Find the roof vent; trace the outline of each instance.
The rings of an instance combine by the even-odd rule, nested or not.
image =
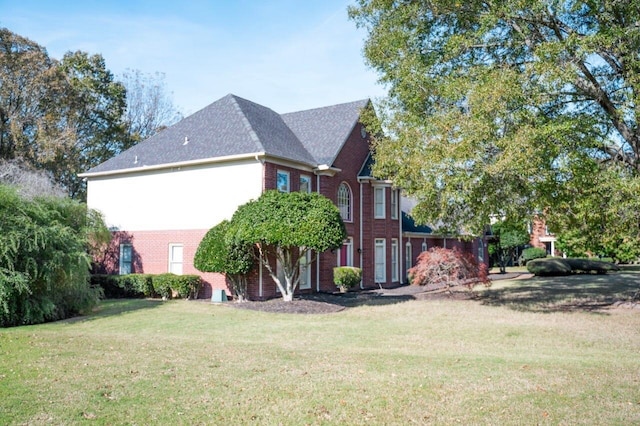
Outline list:
[[[188,144],[189,142],[188,136],[187,138],[185,135],[183,146]]]
[[[138,164],[138,156],[136,155],[134,159],[134,164]]]

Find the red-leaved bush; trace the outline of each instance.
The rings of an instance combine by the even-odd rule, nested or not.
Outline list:
[[[490,285],[487,267],[484,263],[478,263],[474,256],[469,253],[462,253],[457,248],[451,249],[447,249],[433,246],[430,250],[422,252],[418,257],[416,265],[408,270],[410,284],[415,285],[429,286],[433,289],[446,288],[448,291],[450,287],[458,285],[467,285],[470,289],[477,284],[481,283],[486,285]]]

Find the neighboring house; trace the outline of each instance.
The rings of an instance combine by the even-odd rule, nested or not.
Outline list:
[[[545,249],[548,256],[559,256],[562,254],[556,251],[555,242],[556,244],[556,235],[549,231],[548,227],[543,219],[536,215],[530,224],[529,232],[530,234],[530,242],[531,246]]]
[[[258,197],[264,190],[275,189],[283,191],[316,191],[331,199],[340,210],[348,235],[342,247],[331,252],[321,253],[311,265],[302,267],[299,292],[334,291],[333,266],[350,265],[363,268],[363,286],[391,286],[404,283],[407,269],[412,266],[420,252],[435,245],[459,248],[472,251],[484,261],[486,248],[482,240],[467,243],[432,235],[431,228],[415,226],[400,208],[400,192],[391,182],[374,179],[371,175],[371,158],[368,135],[359,120],[361,111],[371,103],[365,100],[281,115],[268,108],[233,95],[228,95],[174,125],[81,175],[88,180],[88,207],[101,211],[114,234],[112,249],[101,262],[102,273],[155,273],[200,274],[206,282],[201,297],[210,297],[212,289],[228,289],[224,276],[210,273],[202,274],[193,267],[193,257],[201,239],[211,227],[232,216],[238,206]],[[249,278],[249,299],[267,299],[278,295],[277,287],[264,268],[258,268]]]

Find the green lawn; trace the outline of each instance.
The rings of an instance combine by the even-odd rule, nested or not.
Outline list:
[[[575,294],[555,295],[553,301],[534,302],[533,297],[543,297],[543,287],[568,286],[583,296],[584,281],[550,284],[542,280],[499,282],[478,300],[415,300],[391,304],[361,306],[326,315],[276,314],[236,309],[200,301],[106,301],[93,316],[56,323],[0,330],[0,424],[192,425],[205,424],[482,424],[511,425],[640,424],[640,310],[620,308],[606,311],[583,309],[558,309],[564,299],[571,304]],[[625,296],[639,275],[627,274],[629,285],[606,297]]]

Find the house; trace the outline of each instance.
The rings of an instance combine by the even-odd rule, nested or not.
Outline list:
[[[545,249],[548,256],[560,256],[562,255],[556,248],[555,244],[557,240],[555,234],[550,231],[544,219],[538,215],[535,215],[533,219],[529,224],[530,244],[531,246]]]
[[[123,274],[134,272],[154,273],[201,274],[205,283],[202,297],[209,297],[213,289],[227,289],[226,279],[221,274],[201,273],[193,267],[193,257],[201,239],[208,230],[224,219],[229,219],[238,207],[269,189],[284,191],[315,191],[328,197],[338,206],[349,236],[338,250],[319,254],[316,261],[303,268],[299,292],[335,291],[332,274],[333,266],[350,265],[363,268],[363,286],[391,286],[403,283],[408,269],[421,251],[434,245],[457,245],[486,257],[482,240],[466,243],[433,235],[431,228],[415,226],[401,209],[401,193],[391,182],[372,178],[369,136],[359,119],[363,109],[370,107],[370,100],[364,100],[281,115],[270,109],[234,95],[228,95],[183,120],[83,174],[88,186],[87,206],[101,211],[114,234],[113,248],[101,262],[102,272]],[[258,268],[249,279],[249,299],[265,299],[277,296],[277,287],[263,268]]]

